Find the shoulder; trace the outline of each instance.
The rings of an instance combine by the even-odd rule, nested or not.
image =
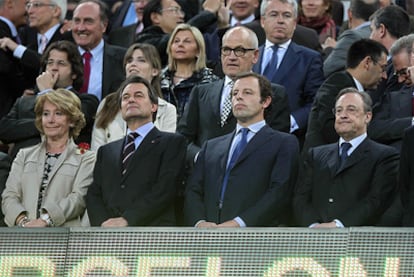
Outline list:
[[[295,43],[296,42],[291,42],[288,48],[290,48],[297,53],[301,53],[301,56],[304,55],[307,57],[321,57],[320,53],[314,50],[309,48]]]
[[[393,147],[388,145],[382,144],[368,138],[363,142],[362,141],[361,146],[363,146],[374,151],[370,151],[377,154],[381,156],[396,155],[398,155],[398,151]]]
[[[105,42],[104,47],[104,55],[108,54],[109,55],[122,55],[122,59],[127,49],[119,46],[113,45],[110,44]]]

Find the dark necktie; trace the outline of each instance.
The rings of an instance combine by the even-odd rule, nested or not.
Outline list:
[[[125,144],[123,149],[122,158],[122,174],[124,175],[126,171],[127,167],[131,157],[135,150],[135,140],[139,135],[139,134],[135,132],[132,132],[127,135]]]
[[[266,76],[269,79],[267,80],[272,80],[272,78],[277,69],[278,59],[277,53],[279,46],[275,44],[275,45],[272,46],[272,50],[273,50],[271,59],[270,60],[267,64],[264,70],[262,75]]]
[[[412,114],[414,117],[414,95],[412,98]]]
[[[84,76],[83,85],[79,92],[82,93],[87,93],[89,84],[90,75],[91,67],[90,62],[92,55],[89,51],[87,51],[83,53],[84,63]]]
[[[224,193],[225,193],[228,181],[229,174],[231,170],[234,166],[237,160],[247,144],[247,135],[250,129],[246,128],[241,128],[243,129],[240,129],[241,134],[241,138],[240,140],[236,146],[233,152],[230,160],[227,166],[224,178],[223,179],[222,187],[220,196],[220,200],[219,204],[221,209],[224,197]]]
[[[344,164],[348,156],[348,150],[353,146],[350,143],[346,142],[345,142],[341,144],[341,149],[340,162],[340,166],[341,168]]]

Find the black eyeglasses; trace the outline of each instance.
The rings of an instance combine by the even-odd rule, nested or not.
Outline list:
[[[245,55],[247,51],[253,51],[257,49],[253,48],[248,48],[238,47],[234,48],[226,47],[222,47],[221,50],[221,54],[225,56],[229,56],[231,54],[232,50],[236,57],[241,57]]]
[[[408,74],[408,68],[403,68],[399,70],[398,70],[393,73],[393,75],[398,77],[403,76],[407,76]]]

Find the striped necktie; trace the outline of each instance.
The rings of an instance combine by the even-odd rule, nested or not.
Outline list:
[[[131,157],[135,151],[135,140],[139,135],[139,134],[135,132],[132,132],[127,135],[125,144],[123,149],[122,158],[122,174],[124,175],[126,171],[128,164],[131,158]]]

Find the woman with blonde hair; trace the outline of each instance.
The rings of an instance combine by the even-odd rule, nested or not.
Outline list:
[[[187,104],[191,90],[196,85],[207,83],[217,80],[219,78],[211,72],[213,71],[206,67],[206,55],[205,44],[203,36],[197,28],[187,24],[179,24],[174,30],[170,38],[167,46],[168,62],[168,66],[164,68],[161,74],[161,89],[165,100],[175,105],[177,109],[178,119],[182,116],[186,104]]]
[[[158,101],[158,108],[154,120],[154,124],[159,130],[169,132],[175,132],[177,123],[177,117],[175,107],[161,98],[160,79],[161,63],[157,49],[152,45],[144,43],[138,43],[130,46],[125,55],[124,60],[124,66],[127,77],[134,75],[138,75],[149,81],[159,96]],[[117,91],[105,97],[99,106],[92,134],[91,148],[96,151],[102,145],[107,143],[124,137],[126,133],[126,124],[121,115],[119,104],[119,92]]]
[[[84,199],[88,187],[92,181],[92,174],[96,155],[81,145],[78,146],[73,142],[85,125],[85,119],[81,109],[81,104],[78,96],[65,89],[58,89],[38,96],[35,107],[35,124],[42,136],[42,142],[34,146],[21,149],[18,153],[14,161],[2,195],[2,209],[5,216],[5,223],[9,226],[32,227],[75,226],[81,226],[86,204]]]

